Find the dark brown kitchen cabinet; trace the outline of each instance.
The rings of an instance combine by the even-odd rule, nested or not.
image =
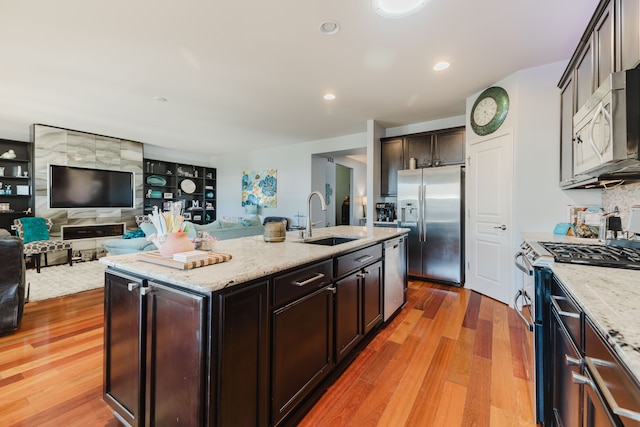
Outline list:
[[[567,81],[561,90],[561,115],[560,138],[560,187],[571,185],[575,181],[574,177],[573,158],[573,115],[575,114],[574,107],[574,89],[573,78],[569,77]]]
[[[435,166],[442,166],[460,164],[465,164],[465,132],[464,128],[456,128],[454,129],[441,131],[434,133],[434,139],[432,159],[432,164]]]
[[[433,166],[433,151],[434,139],[432,134],[421,134],[413,136],[407,136],[405,146],[405,163],[403,169],[409,169],[409,159],[414,158],[416,159],[418,167],[429,167]]]
[[[333,288],[329,285],[274,311],[273,315],[272,358],[272,425],[277,426],[290,413],[330,374],[334,364],[333,355]]]
[[[380,190],[382,196],[397,196],[397,171],[404,169],[404,138],[381,139],[381,186]]]
[[[619,23],[619,31],[615,32],[619,38],[616,44],[618,47],[618,70],[626,70],[636,68],[640,63],[640,2],[637,0],[618,0],[616,4],[617,7],[616,14],[618,18],[616,22]]]
[[[596,24],[593,34],[593,39],[595,51],[595,83],[592,93],[598,88],[612,72],[617,71],[615,63],[615,46],[614,3],[618,0],[612,0],[609,4],[603,11],[601,16]]]
[[[206,380],[207,316],[206,297],[124,274],[107,273],[105,283],[105,341],[104,398],[116,411],[116,416],[126,425],[139,426],[162,425],[204,425],[206,417]]]
[[[219,357],[217,364],[217,405],[216,426],[267,426],[269,418],[268,406],[269,400],[268,378],[269,374],[269,282],[265,280],[246,286],[238,286],[219,294],[217,299],[219,317],[217,353]]]
[[[417,167],[428,167],[458,164],[465,164],[465,127],[452,128],[381,139],[381,196],[397,196],[397,171],[409,168],[410,158],[416,158]]]
[[[274,277],[274,309],[272,317],[271,403],[272,407],[271,424],[277,426],[304,401],[307,396],[330,374],[334,364],[334,327],[333,274],[332,259],[327,260],[300,267]]]
[[[104,332],[104,372],[103,395],[105,401],[114,409],[114,413],[125,425],[134,426],[145,425],[140,422],[143,412],[143,385],[145,378],[143,366],[144,348],[141,344],[144,340],[141,325],[142,316],[147,306],[146,301],[140,298],[140,290],[144,282],[139,278],[123,274],[116,275],[107,273],[105,277],[104,300],[104,317],[105,321]]]
[[[382,321],[382,291],[383,287],[382,274],[382,262],[378,260],[382,257],[382,245],[379,244],[341,256],[336,259],[336,275],[338,279],[335,283],[336,292],[335,296],[336,342],[336,362],[339,362],[356,347],[363,337]]]

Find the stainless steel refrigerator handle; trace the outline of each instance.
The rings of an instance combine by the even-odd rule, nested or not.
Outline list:
[[[423,228],[422,241],[425,242],[427,241],[427,220],[426,216],[427,216],[426,210],[427,206],[426,201],[426,184],[423,184],[422,187],[423,194],[422,197],[422,207],[421,207],[423,219]]]
[[[418,185],[418,214],[417,223],[418,241],[422,242],[423,241],[422,234],[422,225],[423,227],[422,220],[423,211],[422,206],[423,205],[422,198],[422,184]]]

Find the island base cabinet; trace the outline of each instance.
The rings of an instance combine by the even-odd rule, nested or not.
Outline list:
[[[104,335],[104,378],[103,389],[104,400],[114,409],[114,416],[126,425],[135,426],[141,425],[140,420],[142,408],[142,397],[141,388],[145,378],[141,363],[143,357],[141,344],[143,337],[140,322],[142,312],[146,307],[140,297],[140,290],[143,285],[142,279],[124,275],[115,275],[107,273],[105,278],[104,301],[104,316],[105,320]]]
[[[147,339],[146,424],[153,426],[167,426],[171,425],[192,426],[204,425],[205,413],[205,381],[207,377],[205,364],[206,322],[206,297],[181,291],[150,282],[148,295],[147,326]]]
[[[114,416],[126,425],[133,426],[173,425],[196,426],[204,425],[206,421],[206,360],[207,332],[206,321],[208,312],[206,296],[179,290],[124,274],[107,272],[105,283],[105,336],[104,399],[114,410]]]
[[[268,425],[269,414],[268,409],[269,398],[268,379],[269,332],[268,325],[269,318],[268,281],[262,281],[255,284],[226,292],[218,296],[219,323],[218,328],[218,348],[216,353],[220,355],[218,361],[217,422],[212,425],[224,427],[249,426],[264,427]]]
[[[273,329],[272,394],[272,426],[278,426],[287,415],[301,403],[310,392],[330,373],[333,366],[333,287],[327,286],[273,312]]]

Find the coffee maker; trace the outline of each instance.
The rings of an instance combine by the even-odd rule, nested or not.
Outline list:
[[[391,222],[396,219],[395,214],[395,203],[385,202],[383,203],[376,203],[376,220],[380,222]]]

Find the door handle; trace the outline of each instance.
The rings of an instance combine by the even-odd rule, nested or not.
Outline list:
[[[502,224],[504,225],[492,227],[495,229],[498,229],[503,230],[503,231],[507,229],[506,225]]]

